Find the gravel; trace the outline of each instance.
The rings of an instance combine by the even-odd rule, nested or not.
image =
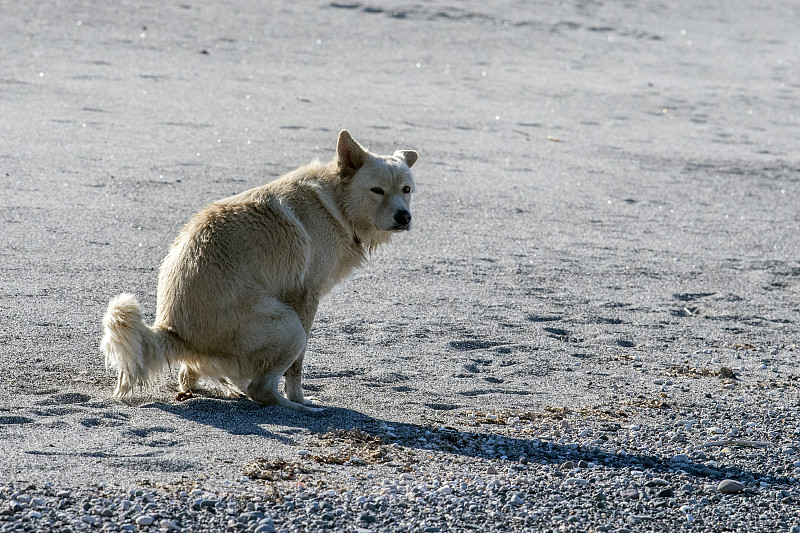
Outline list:
[[[800,460],[786,450],[800,446],[800,425],[793,405],[777,397],[748,407],[720,396],[695,409],[696,420],[676,407],[630,409],[629,414],[602,408],[581,410],[551,409],[536,413],[509,410],[464,412],[451,417],[448,427],[376,424],[362,429],[332,430],[306,443],[294,459],[264,459],[243,466],[240,478],[220,484],[203,478],[129,488],[109,484],[63,486],[17,482],[0,485],[0,531],[242,531],[264,533],[279,531],[451,531],[455,530],[628,531],[684,530],[797,531],[800,526],[796,513],[800,500]],[[726,437],[711,430],[711,420],[721,420],[753,440],[732,440],[726,445],[714,445]]]

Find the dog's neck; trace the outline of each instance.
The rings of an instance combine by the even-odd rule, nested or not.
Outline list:
[[[353,244],[359,254],[366,255],[373,252],[379,246],[388,242],[391,237],[391,233],[377,230],[370,226],[358,223],[350,218],[344,206],[335,199],[344,197],[342,178],[335,160],[326,165],[326,172],[318,174],[318,178],[311,183],[312,187],[320,201],[326,209],[333,220],[338,224],[345,235],[351,235]]]

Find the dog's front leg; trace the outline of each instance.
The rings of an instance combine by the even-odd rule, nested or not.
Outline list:
[[[304,352],[302,352],[285,374],[285,387],[286,397],[292,401],[304,405],[311,404],[308,400],[305,399],[302,387],[302,368],[304,356]]]
[[[305,399],[302,387],[302,370],[305,351],[305,347],[291,366],[285,373],[285,389],[286,397],[291,401],[305,405],[311,404],[311,401]],[[319,302],[318,298],[314,297],[305,297],[294,307],[306,332],[307,339],[310,338],[310,332]]]

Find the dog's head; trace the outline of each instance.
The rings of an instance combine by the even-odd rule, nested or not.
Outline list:
[[[392,156],[382,156],[369,153],[356,142],[345,129],[339,133],[337,148],[337,164],[345,189],[345,201],[344,210],[346,215],[360,232],[396,232],[410,229],[412,218],[410,207],[411,194],[414,190],[414,181],[410,169],[417,160],[417,153],[412,150],[396,150]],[[386,239],[377,238],[370,241],[381,241]]]

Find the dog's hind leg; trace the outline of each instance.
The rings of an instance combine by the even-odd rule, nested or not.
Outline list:
[[[199,374],[185,363],[182,362],[178,377],[179,392],[184,393],[190,393],[195,386],[199,378]]]
[[[277,387],[283,372],[264,375],[254,378],[248,387],[248,395],[254,400],[265,405],[278,405],[302,412],[315,413],[323,411],[323,409],[311,407],[291,401],[280,393]]]
[[[306,332],[297,314],[292,308],[268,297],[261,303],[262,313],[260,318],[250,331],[258,331],[258,334],[248,338],[250,342],[258,341],[256,349],[252,350],[248,358],[253,369],[253,377],[247,388],[247,395],[254,400],[265,405],[278,405],[300,411],[309,412],[318,412],[322,409],[308,407],[283,396],[278,390],[280,379],[304,352],[307,340]]]

